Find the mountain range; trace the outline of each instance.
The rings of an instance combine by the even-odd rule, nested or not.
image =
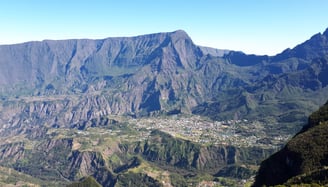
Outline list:
[[[46,124],[50,126],[63,127],[72,127],[84,121],[108,115],[126,115],[136,117],[155,115],[165,115],[182,113],[202,115],[218,120],[227,119],[258,119],[285,127],[292,122],[299,124],[304,123],[308,115],[322,104],[328,96],[327,86],[328,30],[321,34],[317,34],[305,42],[292,49],[288,49],[275,56],[265,56],[247,55],[241,52],[218,50],[197,46],[185,32],[180,30],[169,33],[161,33],[132,37],[110,38],[99,40],[73,40],[30,42],[20,44],[0,46],[0,84],[1,104],[0,119],[1,129],[0,134],[4,134],[8,128],[12,134],[15,127],[29,128],[33,126]],[[297,125],[292,131],[296,132],[302,127]]]
[[[275,150],[252,146],[246,147],[229,145],[225,142],[217,145],[197,143],[156,130],[150,132],[148,128],[136,129],[115,118],[139,119],[149,117],[160,117],[186,115],[199,115],[215,121],[240,120],[259,121],[264,124],[265,131],[283,135],[292,135],[311,126],[303,127],[307,120],[309,114],[318,109],[328,98],[328,29],[323,33],[318,33],[305,42],[274,56],[265,56],[250,55],[236,51],[215,49],[196,45],[185,31],[180,30],[167,33],[161,33],[132,37],[109,38],[98,40],[49,40],[9,45],[0,45],[0,138],[0,184],[14,182],[19,178],[34,184],[61,186],[79,180],[96,185],[110,186],[149,185],[158,186],[161,182],[183,186],[206,179],[220,180],[224,177],[249,178],[253,175],[254,167]],[[287,175],[293,177],[306,170],[302,168]],[[262,164],[260,172],[266,168],[267,161]],[[260,184],[274,184],[267,180]],[[286,182],[287,178],[279,179],[281,183]]]

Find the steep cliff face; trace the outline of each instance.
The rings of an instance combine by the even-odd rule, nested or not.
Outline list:
[[[226,166],[229,165],[233,165],[238,163],[238,156],[239,152],[237,148],[232,146],[211,146],[207,147],[202,147],[200,151],[199,155],[196,156],[196,167],[201,170],[208,170],[215,171],[217,172],[219,168],[221,169]]]
[[[258,174],[254,186],[270,185],[274,185],[286,183],[290,184],[311,183],[328,184],[326,177],[328,162],[327,158],[328,150],[327,142],[328,134],[328,124],[327,120],[328,112],[328,103],[327,103],[316,112],[314,112],[309,118],[309,123],[302,131],[289,141],[287,145],[281,150],[270,157],[262,163]]]
[[[94,174],[97,170],[105,165],[103,158],[99,153],[86,151],[82,152],[78,151],[72,151],[73,139],[58,139],[54,140],[44,140],[34,146],[33,149],[29,149],[22,143],[9,144],[1,146],[0,164],[10,166],[17,170],[38,178],[46,180],[61,180],[65,181],[76,180],[84,176],[88,176]]]
[[[22,143],[15,143],[11,144],[7,144],[0,146],[0,160],[4,162],[8,161],[13,162],[15,162],[23,158],[24,156],[25,151],[24,148],[24,144]]]
[[[34,127],[32,126],[37,126],[47,124],[54,127],[71,127],[78,124],[92,119],[96,119],[109,114],[112,113],[111,107],[109,104],[108,98],[105,96],[92,96],[79,100],[79,97],[61,98],[45,99],[41,98],[40,100],[36,99],[36,100],[31,99],[30,101],[16,101],[2,103],[7,106],[8,106],[8,110],[3,110],[0,112],[1,120],[2,127],[0,131],[3,135],[8,135],[8,133],[13,135],[21,132],[23,128],[30,129]]]
[[[96,153],[98,152],[84,151],[86,152],[73,151],[68,159],[69,163],[69,166],[67,170],[67,174],[71,176],[70,178],[73,180],[75,179],[75,180],[84,176],[88,176],[93,174],[100,168],[105,166],[105,162],[101,155],[102,154]]]

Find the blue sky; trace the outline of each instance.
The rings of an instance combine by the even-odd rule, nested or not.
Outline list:
[[[132,36],[160,32],[169,32],[180,29],[185,30],[196,44],[223,49],[241,50],[248,53],[273,55],[282,51],[287,48],[291,48],[308,39],[314,34],[325,31],[328,26],[328,0],[323,0],[0,0],[0,44],[9,44],[35,40],[54,39],[88,38],[93,39],[120,36]]]

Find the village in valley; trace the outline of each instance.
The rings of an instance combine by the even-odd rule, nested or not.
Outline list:
[[[209,119],[205,119],[199,116],[180,116],[176,115],[176,116],[144,118],[134,119],[129,119],[128,122],[129,126],[139,131],[144,131],[142,138],[147,139],[147,133],[149,133],[153,130],[157,129],[167,133],[175,137],[197,142],[203,144],[226,145],[233,145],[239,147],[249,147],[253,146],[265,148],[278,148],[285,144],[291,137],[290,135],[277,134],[270,134],[264,126],[266,125],[262,122],[256,121],[250,121],[246,119],[239,120],[214,121]]]
[[[79,137],[89,137],[94,136],[100,138],[104,138],[111,137],[117,140],[131,142],[147,140],[153,130],[159,130],[178,138],[198,143],[204,145],[230,145],[238,147],[259,147],[265,149],[272,149],[277,150],[283,146],[292,136],[284,133],[278,133],[269,129],[268,128],[266,123],[258,121],[253,121],[245,119],[239,120],[234,120],[216,121],[199,116],[193,115],[186,116],[180,115],[175,115],[171,116],[167,116],[140,118],[134,118],[118,116],[108,116],[108,120],[112,123],[105,126],[93,127],[90,126],[83,130],[75,129],[53,129],[48,131],[48,134],[52,136]]]

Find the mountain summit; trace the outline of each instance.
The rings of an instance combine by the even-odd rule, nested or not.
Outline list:
[[[275,58],[276,60],[280,60],[286,58],[294,57],[301,58],[307,60],[323,57],[328,55],[328,28],[323,34],[319,33],[314,35],[308,40],[292,49],[288,49],[286,50]]]

